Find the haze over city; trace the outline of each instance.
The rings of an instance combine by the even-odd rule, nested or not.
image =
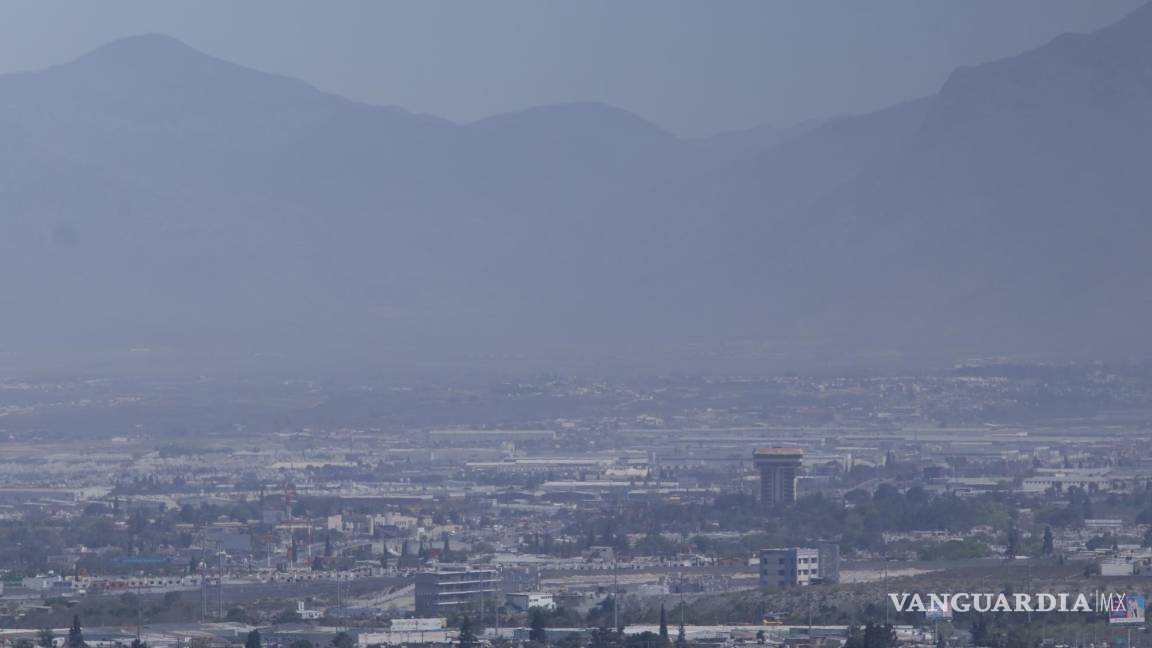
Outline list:
[[[721,12],[699,4],[570,5],[548,9],[518,5],[350,4],[336,14],[315,6],[245,4],[230,21],[215,20],[224,7],[123,4],[62,8],[33,3],[7,6],[5,68],[32,68],[0,77],[7,233],[4,240],[5,302],[3,357],[29,366],[109,359],[128,365],[146,348],[151,366],[203,370],[202,358],[252,369],[278,357],[289,367],[465,361],[469,358],[530,357],[535,367],[598,358],[674,364],[758,349],[771,369],[877,364],[924,367],[987,354],[1046,359],[1134,359],[1146,351],[1142,212],[1149,10],[1126,3],[1020,3],[845,5],[838,3],[734,3]],[[29,43],[35,26],[52,22],[69,27]],[[902,39],[914,39],[916,56],[894,51]]]
[[[0,648],[1129,648],[1152,645],[1145,621],[1152,560],[1152,256],[1152,4],[1131,0],[654,2],[110,2],[0,4],[0,621]]]

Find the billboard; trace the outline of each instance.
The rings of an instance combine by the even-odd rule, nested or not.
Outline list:
[[[1110,596],[1108,614],[1110,623],[1117,624],[1142,624],[1145,620],[1145,611],[1146,603],[1145,596],[1141,594],[1127,594]]]

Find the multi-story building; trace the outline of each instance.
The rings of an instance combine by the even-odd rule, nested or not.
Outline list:
[[[804,586],[820,578],[820,550],[815,548],[790,547],[765,549],[760,551],[759,587],[766,589],[776,589],[793,586]]]
[[[446,566],[437,571],[417,573],[415,581],[415,605],[417,614],[426,617],[439,616],[461,609],[472,609],[479,615],[499,604],[498,598],[501,584],[499,571],[494,568],[460,567],[450,567]]]
[[[796,496],[796,476],[802,464],[804,453],[800,448],[767,447],[754,450],[754,463],[761,473],[761,504],[765,507],[771,507],[794,503]]]

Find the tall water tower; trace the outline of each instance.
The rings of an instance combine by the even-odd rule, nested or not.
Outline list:
[[[761,474],[761,504],[766,508],[793,503],[796,498],[796,477],[803,460],[803,450],[799,448],[767,447],[754,449],[754,462]]]

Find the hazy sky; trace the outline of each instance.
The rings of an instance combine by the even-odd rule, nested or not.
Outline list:
[[[0,5],[0,71],[20,71],[65,61],[116,37],[149,32],[167,33],[213,55],[264,70],[302,78],[325,90],[369,102],[393,105],[463,121],[540,104],[579,100],[602,101],[627,108],[681,135],[698,135],[764,123],[787,125],[807,118],[867,110],[935,91],[954,67],[1014,54],[1066,31],[1088,31],[1115,20],[1144,0],[836,0],[694,0],[587,0],[559,2],[507,0],[442,2],[431,0],[379,2],[268,0],[238,2],[129,0],[66,3],[37,0],[7,0]]]

